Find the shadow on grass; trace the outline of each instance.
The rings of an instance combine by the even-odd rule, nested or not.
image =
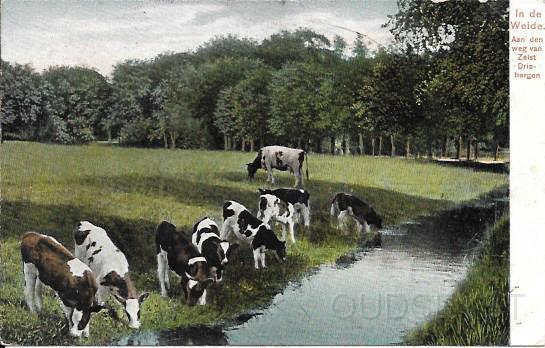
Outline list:
[[[181,203],[196,206],[217,206],[217,216],[221,216],[222,203],[227,200],[235,200],[243,204],[252,211],[256,210],[259,187],[272,187],[264,181],[265,176],[262,172],[252,181],[248,182],[243,173],[235,172],[224,172],[219,178],[218,183],[195,181],[183,177],[126,175],[118,176],[91,176],[83,178],[81,183],[102,189],[106,188],[114,192],[146,194],[156,196],[170,197]],[[451,206],[453,202],[446,200],[425,198],[379,188],[317,180],[307,181],[305,188],[310,192],[312,212],[313,216],[322,216],[323,220],[329,213],[331,198],[338,192],[350,192],[365,200],[379,212],[386,224],[394,224],[433,211],[444,209]],[[273,187],[291,187],[293,183],[293,176],[277,176],[277,184]],[[239,187],[222,184],[222,180],[237,183],[246,182],[248,187],[243,189]]]

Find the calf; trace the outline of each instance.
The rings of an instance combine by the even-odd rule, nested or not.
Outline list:
[[[99,304],[104,304],[109,294],[111,294],[122,304],[129,321],[129,327],[136,329],[140,327],[140,307],[142,302],[146,299],[149,294],[145,293],[138,296],[129,274],[129,266],[125,255],[116,247],[107,234],[105,230],[87,221],[81,221],[74,231],[75,249],[75,256],[89,266],[96,276],[99,286],[97,295]]]
[[[260,262],[263,269],[266,267],[265,260],[265,250],[274,250],[276,257],[280,260],[285,260],[286,252],[285,241],[279,241],[269,225],[264,223],[255,217],[240,203],[233,201],[226,201],[223,206],[223,217],[224,221],[222,227],[221,238],[227,240],[232,231],[238,239],[249,242],[253,251],[255,268],[259,269]]]
[[[367,232],[371,231],[369,225],[374,225],[378,228],[382,228],[382,219],[368,204],[357,197],[353,195],[344,193],[337,193],[332,200],[331,211],[331,216],[337,216],[339,229],[343,229],[344,225],[343,221],[347,215],[352,217],[357,221],[360,230]]]
[[[267,180],[274,184],[275,180],[271,170],[276,169],[284,171],[289,170],[294,174],[296,178],[295,187],[302,187],[303,183],[303,176],[302,172],[303,168],[303,164],[306,155],[304,150],[289,148],[287,147],[274,145],[261,148],[253,162],[247,163],[248,178],[252,179],[259,168],[266,169],[268,176]],[[306,175],[308,180],[308,160],[307,162]]]
[[[219,236],[219,229],[216,223],[208,217],[204,217],[195,224],[193,228],[192,243],[207,261],[211,274],[215,274],[215,278],[216,282],[221,282],[222,278],[222,273],[225,266],[228,262],[231,254],[239,245],[235,243],[231,245],[228,241],[223,241]]]
[[[265,194],[259,196],[258,212],[257,217],[267,224],[271,221],[271,219],[282,224],[283,233],[282,237],[285,242],[286,239],[286,225],[289,229],[291,238],[293,243],[295,243],[294,228],[295,209],[291,203],[287,203],[275,196],[270,194]]]
[[[60,299],[68,324],[70,335],[76,337],[84,336],[89,338],[89,324],[91,313],[99,311],[105,307],[98,304],[95,296],[98,288],[94,274],[88,266],[75,257],[63,246],[52,237],[33,232],[27,232],[22,236],[21,249],[25,281],[25,301],[32,312],[41,311],[42,307],[41,289],[42,283],[52,288]]]
[[[301,221],[301,216],[305,227],[309,229],[310,223],[310,195],[307,190],[301,189],[280,188],[278,189],[258,189],[260,195],[270,194],[275,196],[279,198],[283,201],[287,203],[291,203],[294,207],[297,218],[297,221]]]
[[[158,267],[157,271],[160,283],[162,296],[167,296],[167,289],[170,288],[169,270],[171,270],[181,277],[181,285],[185,295],[185,300],[188,305],[193,305],[197,303],[201,305],[206,304],[206,290],[215,280],[209,277],[209,268],[206,260],[192,244],[184,237],[182,233],[177,231],[175,226],[163,220],[159,225],[156,232],[156,248]]]

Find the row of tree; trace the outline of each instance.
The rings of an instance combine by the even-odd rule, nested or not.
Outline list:
[[[454,143],[458,156],[475,143],[475,155],[482,146],[496,150],[508,142],[508,52],[507,1],[481,3],[477,1],[435,3],[427,1],[400,0],[398,13],[387,23],[396,39],[396,45],[370,52],[364,43],[364,36],[359,34],[349,53],[346,42],[339,35],[331,42],[324,36],[307,29],[277,33],[259,43],[250,39],[233,36],[216,37],[192,52],[162,54],[151,60],[129,60],[116,65],[110,79],[86,67],[52,67],[39,74],[30,67],[2,61],[0,82],[2,93],[0,132],[6,138],[57,142],[67,144],[84,143],[98,139],[118,139],[125,145],[254,150],[255,144],[283,144],[317,151],[350,152],[382,154],[386,148],[392,156],[397,153],[448,154]]]

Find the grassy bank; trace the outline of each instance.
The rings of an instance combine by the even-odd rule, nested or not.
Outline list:
[[[234,152],[120,148],[99,145],[83,146],[65,146],[15,142],[9,142],[0,146],[2,166],[1,198],[0,297],[0,335],[5,341],[20,344],[99,344],[130,332],[123,321],[114,321],[105,313],[98,314],[91,320],[91,339],[71,340],[63,331],[64,323],[59,305],[50,292],[44,298],[44,313],[40,316],[30,314],[24,305],[22,268],[19,251],[19,238],[24,231],[33,230],[52,235],[72,250],[71,231],[78,221],[87,220],[104,227],[127,255],[138,290],[152,292],[142,307],[142,329],[163,329],[199,324],[208,324],[233,318],[247,310],[267,304],[276,291],[319,264],[332,262],[356,247],[357,238],[344,237],[331,227],[328,214],[330,198],[338,191],[352,191],[366,200],[381,214],[386,225],[392,225],[478,196],[508,183],[507,175],[475,172],[467,169],[444,167],[435,164],[402,159],[309,155],[310,180],[304,185],[311,193],[312,219],[310,236],[296,232],[297,244],[288,246],[288,260],[282,265],[271,257],[267,271],[253,271],[249,248],[238,248],[235,261],[226,272],[224,284],[210,290],[208,306],[188,307],[181,303],[179,290],[169,299],[159,297],[155,260],[154,231],[160,221],[168,219],[187,232],[198,218],[208,215],[220,222],[223,200],[235,199],[255,211],[257,203],[257,188],[265,185],[266,174],[261,170],[253,182],[247,182],[244,166],[255,154]],[[292,176],[277,172],[278,185],[292,187],[294,180]]]
[[[448,345],[453,346],[500,345],[505,346],[509,344],[509,218],[507,212],[488,232],[488,238],[484,246],[480,257],[470,271],[466,279],[452,296],[445,307],[431,320],[407,335],[404,342],[409,345]]]

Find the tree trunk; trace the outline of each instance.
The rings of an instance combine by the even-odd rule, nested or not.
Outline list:
[[[410,154],[410,139],[411,138],[407,137],[406,142],[405,157],[408,158],[409,158]]]
[[[316,148],[316,152],[318,153],[322,153],[322,140],[320,137],[318,140],[317,138]]]
[[[302,143],[301,138],[298,138],[297,144],[297,148],[300,149],[301,149],[301,141]]]
[[[360,155],[364,155],[364,149],[363,136],[360,132],[359,135],[359,145]]]
[[[243,137],[241,140],[241,151],[244,152],[245,152],[245,141]]]
[[[253,154],[254,150],[254,140],[253,137],[250,141],[250,152],[252,152]]]
[[[461,159],[462,147],[462,137],[463,136],[459,135],[458,142],[457,146],[456,159],[460,160]]]
[[[498,141],[496,141],[496,146],[494,154],[494,161],[497,161],[499,156],[500,146]]]
[[[379,138],[379,143],[378,156],[381,156],[382,154],[382,148],[383,142],[382,135],[380,135]]]
[[[344,150],[344,155],[349,155],[351,153],[350,148],[350,138],[347,134],[346,136],[343,136]]]
[[[330,137],[330,153],[334,155],[335,153],[335,137],[331,136],[333,137]]]
[[[372,135],[371,140],[372,156],[375,156],[375,137],[373,136]]]
[[[479,139],[475,140],[474,149],[474,160],[477,161],[479,156],[479,140],[477,140]]]
[[[167,149],[168,149],[168,139],[167,134],[165,131],[163,134],[164,148]]]
[[[174,149],[176,148],[176,138],[177,134],[174,132],[172,132],[170,133],[171,137],[171,148]]]
[[[441,157],[448,158],[449,156],[449,139],[447,135],[445,135],[443,141],[443,145],[441,155]]]
[[[432,159],[433,157],[433,146],[431,141],[429,142],[428,143],[427,155],[428,159]]]
[[[394,157],[395,155],[395,139],[393,134],[390,135],[391,149],[391,157]]]
[[[470,160],[471,150],[471,141],[470,137],[468,137],[466,147],[466,158],[468,162]]]

